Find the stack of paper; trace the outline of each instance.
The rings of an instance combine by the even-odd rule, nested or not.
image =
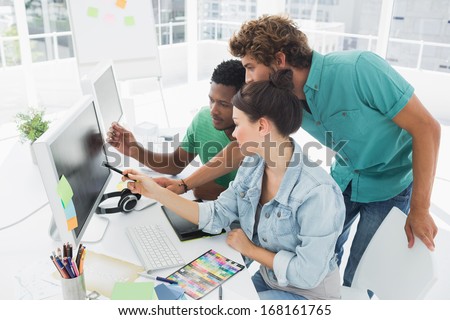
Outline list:
[[[129,262],[118,259],[102,254],[96,253],[91,250],[89,250],[86,255],[84,270],[87,290],[92,291],[96,291],[108,298],[111,298],[113,287],[116,282],[132,282],[138,278],[138,273],[139,273],[145,270],[140,266],[138,266]]]

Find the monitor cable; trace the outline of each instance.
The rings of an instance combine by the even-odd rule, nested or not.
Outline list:
[[[48,202],[46,202],[38,208],[36,209],[26,216],[8,225],[1,227],[0,226],[0,231],[2,231],[9,228],[14,226],[24,221],[30,217],[32,216],[43,208],[50,203]]]

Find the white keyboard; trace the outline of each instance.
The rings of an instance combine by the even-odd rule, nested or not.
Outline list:
[[[137,226],[129,227],[126,231],[134,249],[138,255],[146,271],[150,271],[180,266],[184,265],[185,263],[178,251],[168,238],[164,230],[158,225],[145,225],[143,226]]]

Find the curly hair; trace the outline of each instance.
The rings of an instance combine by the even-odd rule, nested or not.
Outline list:
[[[269,66],[275,61],[275,54],[281,52],[285,54],[287,63],[294,67],[303,69],[311,66],[312,56],[312,49],[309,47],[307,37],[304,33],[300,31],[294,21],[286,17],[275,15],[264,15],[257,19],[248,21],[243,24],[238,32],[234,33],[229,42],[229,48],[232,55],[241,58],[246,55],[250,55],[259,63]]]
[[[227,86],[234,86],[238,92],[245,82],[245,69],[242,64],[240,60],[227,60],[219,64],[214,70],[210,81]]]
[[[294,86],[293,81],[293,73],[291,69],[282,69],[271,74],[269,80],[251,82],[247,84],[233,97],[232,102],[235,107],[244,112],[253,123],[262,117],[268,117],[273,121],[280,134],[286,137],[295,132],[300,128],[302,122],[303,112],[303,107],[300,101],[296,96],[293,91]]]

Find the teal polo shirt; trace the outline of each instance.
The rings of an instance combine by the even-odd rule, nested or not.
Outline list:
[[[199,155],[201,161],[204,165],[206,163],[229,144],[230,140],[224,131],[217,130],[213,125],[209,107],[203,107],[196,115],[192,121],[186,132],[186,134],[181,143],[180,147],[187,152],[192,154]],[[225,188],[228,188],[230,182],[234,180],[237,171],[236,170],[216,179],[215,182]]]
[[[313,51],[312,65],[304,88],[305,96],[312,113],[304,112],[302,127],[324,145],[338,152],[331,168],[331,174],[343,192],[351,181],[352,191],[351,200],[364,203],[387,200],[395,196],[405,189],[412,181],[412,138],[410,134],[395,124],[392,119],[400,112],[413,95],[414,88],[382,58],[371,52],[345,51],[322,55]]]

